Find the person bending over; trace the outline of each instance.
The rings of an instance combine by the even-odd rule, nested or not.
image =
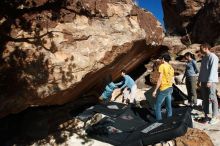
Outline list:
[[[117,87],[113,81],[112,82],[112,78],[109,74],[107,81],[108,79],[107,84],[104,89],[104,90],[99,98],[100,103],[105,103],[109,102],[112,96],[112,94],[115,88],[116,90]]]
[[[117,86],[121,86],[120,88],[123,93],[124,97],[126,100],[127,101],[129,100],[130,103],[135,103],[135,99],[137,90],[137,85],[136,85],[134,80],[128,75],[126,74],[126,70],[121,70],[121,76],[123,77],[123,81],[120,82],[115,84]]]

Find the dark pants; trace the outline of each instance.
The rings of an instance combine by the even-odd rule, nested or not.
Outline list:
[[[218,115],[218,102],[216,94],[216,84],[214,83],[213,82],[210,88],[207,87],[207,83],[206,82],[202,82],[204,83],[201,83],[201,94],[203,101],[203,106],[204,112],[205,114],[209,114],[209,105],[211,102],[212,108],[212,116],[214,117]]]
[[[186,77],[186,86],[188,95],[188,99],[189,103],[192,103],[197,104],[197,97],[196,86],[197,88],[196,83],[197,83],[196,76],[192,76],[190,77]]]

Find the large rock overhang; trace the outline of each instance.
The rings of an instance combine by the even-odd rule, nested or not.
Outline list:
[[[33,106],[57,105],[61,105],[74,100],[95,87],[99,93],[103,87],[103,80],[107,74],[111,73],[115,80],[120,76],[120,69],[126,69],[131,72],[140,64],[150,58],[152,54],[158,53],[159,47],[163,40],[164,35],[163,30],[160,24],[152,14],[135,6],[131,0],[117,0],[113,1],[109,0],[101,0],[97,2],[89,0],[75,1],[77,0],[69,0],[67,5],[63,6],[62,2],[46,0],[44,1],[38,1],[34,6],[27,6],[23,4],[16,4],[16,8],[10,10],[14,12],[8,13],[7,17],[2,15],[1,20],[0,29],[2,39],[1,43],[3,50],[1,50],[0,75],[1,73],[0,116],[1,118],[11,113],[16,113]],[[6,15],[7,9],[3,9]]]
[[[63,104],[70,101],[75,99],[92,89],[95,89],[97,93],[101,93],[105,84],[103,84],[104,79],[105,81],[106,76],[111,75],[113,79],[114,80],[120,78],[122,69],[126,69],[126,71],[130,72],[135,71],[136,68],[141,64],[152,57],[153,56],[160,54],[161,50],[161,47],[154,46],[150,46],[146,45],[146,41],[144,40],[138,40],[140,41],[136,41],[129,43],[127,43],[121,46],[115,46],[113,51],[107,53],[103,62],[104,63],[113,61],[112,63],[107,65],[101,69],[96,72],[92,72],[88,74],[77,84],[73,87],[59,93],[46,98],[45,101],[40,99],[38,104],[47,105],[52,103],[53,104]],[[118,50],[122,50],[121,51],[120,55],[115,58],[114,58],[117,53]]]

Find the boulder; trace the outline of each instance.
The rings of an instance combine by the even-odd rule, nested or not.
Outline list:
[[[175,61],[170,61],[170,63],[174,69],[175,75],[176,76],[184,73],[185,71],[185,67],[186,63],[185,62]]]
[[[181,41],[181,37],[179,36],[166,36],[163,41],[162,45],[167,47],[168,48],[170,53],[175,54],[177,54],[183,50],[185,50],[187,48],[186,45],[184,45]]]
[[[187,44],[196,43],[202,43],[206,42],[215,45],[219,44],[220,34],[220,20],[220,1],[214,0],[177,0],[163,0],[162,2],[164,14],[164,21],[167,34],[172,35],[176,35],[183,36],[183,37]],[[187,39],[187,36],[191,37],[189,38],[191,39]]]
[[[213,46],[215,47],[211,48],[211,52],[214,52],[220,59],[220,45],[216,45],[218,46]]]
[[[182,0],[176,1],[178,0],[163,0],[162,3],[164,14],[164,18],[166,30],[169,32],[167,33],[176,34],[185,34],[185,28],[191,23],[191,19],[193,19],[197,14],[204,6],[206,0],[190,0],[186,1]]]
[[[192,31],[192,38],[194,41],[195,42],[203,43],[205,42],[214,45],[218,45],[220,40],[220,1],[210,0],[212,2],[207,2],[204,7],[205,8],[201,9],[198,15],[197,17],[196,15],[196,21],[195,19],[194,23],[191,33]]]
[[[183,136],[176,138],[175,141],[177,146],[214,146],[214,145],[211,140],[209,136],[203,131],[202,130],[189,128],[186,134]]]
[[[58,0],[37,0],[35,1],[26,0],[14,2],[6,1],[1,2],[2,8],[0,15],[0,47],[1,45],[0,58],[0,118],[12,113],[17,113],[29,107],[37,106],[60,105],[73,101],[91,89],[101,93],[105,85],[105,78],[107,74],[112,75],[114,80],[118,78],[122,69],[132,70],[158,52],[164,36],[162,26],[151,13],[135,6],[132,0],[66,0],[62,1]]]

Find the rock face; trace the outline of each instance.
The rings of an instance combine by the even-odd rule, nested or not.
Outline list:
[[[214,146],[209,136],[204,132],[198,129],[188,129],[187,133],[183,136],[176,138],[175,141],[177,146]]]
[[[187,48],[186,45],[184,45],[181,41],[181,37],[179,36],[166,36],[163,41],[162,45],[168,47],[166,48],[170,50],[168,51],[172,54],[177,54],[183,50],[185,50]]]
[[[21,111],[30,106],[35,106],[64,104],[77,98],[84,93],[92,88],[98,92],[102,92],[103,82],[107,74],[111,74],[114,79],[118,78],[121,69],[126,68],[129,72],[159,50],[157,46],[160,45],[163,39],[163,30],[160,24],[152,14],[135,6],[131,0],[62,0],[39,0],[35,1],[25,0],[12,2],[6,1],[0,2],[2,6],[2,10],[0,13],[0,43],[1,47],[0,60],[0,117]]]
[[[213,51],[220,59],[220,45],[218,45],[216,46],[212,48],[211,49],[212,53]]]
[[[165,26],[168,33],[169,34],[179,35],[184,36],[186,35],[186,29],[191,38],[193,43],[201,43],[206,42],[214,45],[215,43],[219,44],[220,34],[220,2],[217,0],[167,0],[163,0],[162,3],[163,4],[164,16]]]

